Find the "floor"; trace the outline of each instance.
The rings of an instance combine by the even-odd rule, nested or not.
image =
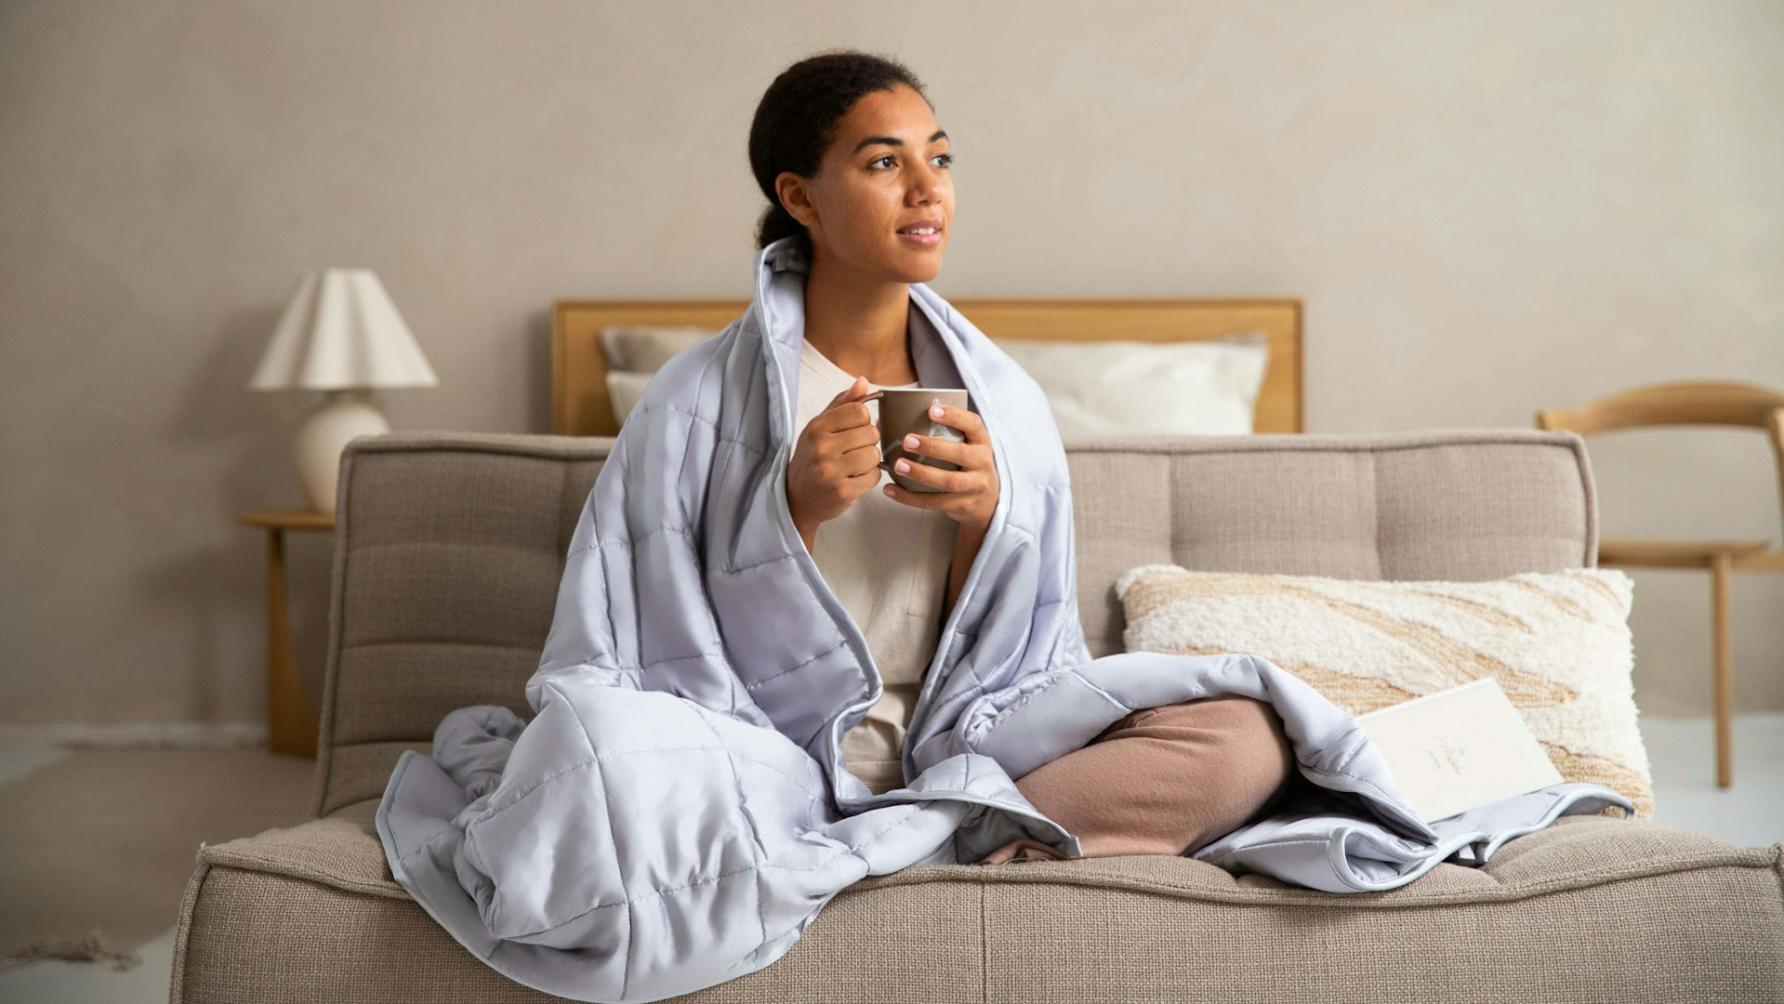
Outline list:
[[[1744,846],[1766,846],[1784,839],[1784,723],[1784,714],[1738,715],[1735,728],[1736,785],[1718,790],[1713,783],[1712,728],[1709,719],[1672,719],[1644,716],[1639,724],[1655,771],[1656,823],[1710,833]],[[140,948],[141,964],[120,973],[106,963],[75,963],[53,960],[37,962],[0,974],[0,1002],[149,1002],[160,1004],[168,999],[175,929],[171,927]],[[0,735],[0,785],[7,784],[68,754],[52,740],[16,731]]]

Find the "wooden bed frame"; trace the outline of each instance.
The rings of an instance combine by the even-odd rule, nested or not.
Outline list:
[[[1261,330],[1268,334],[1270,349],[1268,366],[1253,415],[1256,433],[1303,433],[1302,306],[1300,299],[960,299],[949,302],[989,337],[1062,341],[1125,340],[1150,342],[1214,340],[1229,332]],[[720,330],[748,310],[749,300],[559,300],[554,306],[552,332],[552,434],[613,437],[618,433],[607,388],[605,359],[600,342],[601,328],[618,325],[691,326]]]

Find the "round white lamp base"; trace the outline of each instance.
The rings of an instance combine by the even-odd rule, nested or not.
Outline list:
[[[313,511],[334,513],[336,505],[340,458],[347,442],[360,435],[381,435],[390,432],[389,423],[371,399],[371,391],[366,389],[327,390],[324,402],[308,416],[296,433],[293,444],[294,459],[301,488]]]

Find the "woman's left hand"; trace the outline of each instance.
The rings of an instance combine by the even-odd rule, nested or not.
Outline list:
[[[940,403],[931,406],[930,419],[963,431],[965,443],[912,433],[903,442],[905,451],[958,465],[960,470],[949,471],[909,457],[901,457],[899,463],[909,466],[898,474],[941,490],[931,493],[907,491],[890,482],[883,489],[890,498],[916,508],[940,510],[967,529],[982,532],[989,528],[1000,489],[990,438],[978,413]]]

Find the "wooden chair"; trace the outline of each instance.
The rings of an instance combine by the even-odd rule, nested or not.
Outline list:
[[[1538,428],[1569,430],[1583,436],[1619,429],[1673,425],[1730,425],[1763,428],[1769,433],[1777,460],[1781,503],[1784,509],[1784,394],[1756,385],[1733,382],[1670,382],[1648,385],[1604,397],[1571,410],[1539,410],[1535,415]],[[1726,788],[1732,783],[1731,686],[1732,680],[1727,602],[1729,573],[1739,571],[1784,572],[1784,549],[1772,549],[1769,540],[1710,539],[1692,540],[1600,539],[1598,560],[1601,566],[1708,570],[1711,576],[1713,665],[1712,684],[1715,721],[1716,784]]]

